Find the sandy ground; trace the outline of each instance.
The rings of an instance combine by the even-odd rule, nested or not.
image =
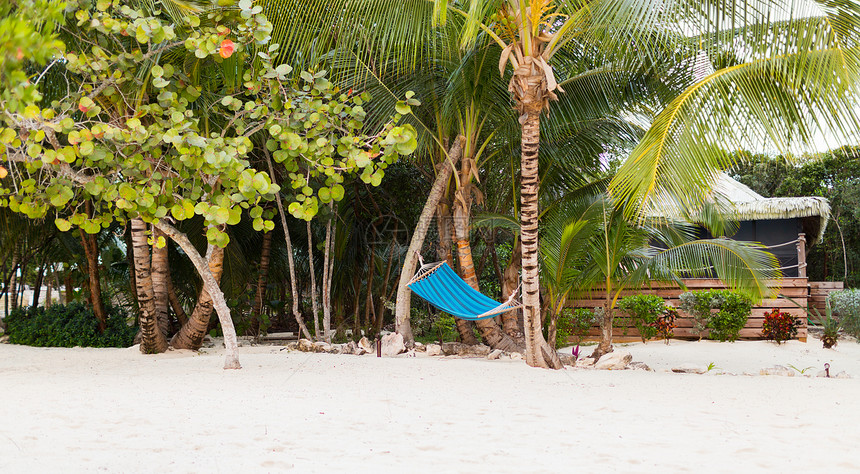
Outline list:
[[[146,357],[131,349],[46,349],[0,344],[0,472],[254,473],[265,472],[548,472],[845,472],[860,472],[860,343],[843,342],[834,350],[823,350],[817,340],[794,342],[779,347],[770,343],[658,342],[620,346],[656,371],[544,370],[529,368],[522,361],[417,357],[384,358],[290,352],[272,346],[241,347],[242,371],[222,371],[223,354],[211,348],[202,354],[182,351]],[[670,368],[684,363],[715,364],[719,369],[739,374],[778,364],[818,372],[825,362],[852,375],[853,379],[727,375],[671,374]]]

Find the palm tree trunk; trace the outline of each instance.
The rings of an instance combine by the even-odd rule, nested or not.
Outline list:
[[[165,352],[168,346],[166,339],[158,326],[154,300],[154,294],[150,268],[150,253],[146,234],[147,226],[145,222],[139,218],[134,218],[130,220],[135,266],[135,279],[137,286],[137,296],[139,307],[139,321],[141,337],[140,351],[146,354],[151,354]]]
[[[170,278],[169,273],[168,248],[164,234],[153,226],[152,231],[152,238],[153,242],[152,249],[151,274],[153,285],[155,309],[159,328],[167,339],[170,337],[169,304],[169,297],[168,282]],[[160,247],[158,244],[159,238],[165,239],[165,245]]]
[[[506,301],[519,287],[519,277],[521,257],[521,243],[517,241],[509,262],[504,271],[501,287],[502,291],[502,299]],[[524,337],[520,322],[520,310],[507,311],[501,315],[502,323],[504,332],[520,344],[524,344]]]
[[[136,287],[137,288],[135,276],[136,275],[134,261],[135,263],[133,252],[133,244],[131,234],[131,227],[127,225],[127,229],[124,235],[127,250],[126,255],[129,271],[129,280],[131,292],[136,303],[137,293]]]
[[[522,96],[517,98],[524,118],[522,122],[521,155],[521,231],[522,247],[524,323],[526,350],[526,361],[530,366],[560,369],[562,365],[557,352],[551,349],[542,335],[540,301],[538,225],[539,208],[538,201],[539,189],[538,156],[540,141],[540,115],[546,95],[545,88],[541,84],[545,79],[535,64],[523,64],[531,73],[523,76],[517,71],[522,86]],[[517,76],[512,81],[517,81]]]
[[[613,351],[612,342],[613,319],[614,314],[612,306],[612,298],[609,290],[607,290],[603,307],[603,316],[599,322],[600,330],[600,339],[598,344],[591,356],[596,360],[605,354]]]
[[[161,221],[157,225],[159,229],[171,238],[182,249],[192,262],[203,281],[204,288],[211,297],[222,328],[226,352],[224,369],[241,369],[238,357],[238,344],[234,325],[224,296],[215,277],[207,264],[207,260],[215,260],[211,258],[215,251],[212,245],[207,251],[207,259],[202,257],[188,238],[168,223]],[[223,248],[221,260],[223,263]]]
[[[469,237],[469,231],[470,215],[468,207],[472,200],[465,197],[471,191],[467,188],[471,185],[461,180],[460,199],[455,199],[454,210],[454,227],[457,240],[458,260],[462,277],[475,291],[480,291],[479,283],[474,268],[473,259]],[[483,340],[492,348],[513,352],[522,352],[522,347],[518,346],[515,341],[506,334],[502,332],[495,320],[493,318],[475,321]]]
[[[213,297],[205,287],[200,290],[196,304],[188,320],[171,340],[171,346],[177,349],[183,349],[198,350],[202,345],[203,339],[208,329],[214,305]],[[211,244],[207,244],[206,260],[208,268],[216,282],[220,282],[223,268],[224,249]]]
[[[453,219],[450,206],[440,204],[437,208],[437,218],[440,242],[439,249],[439,258],[447,262],[451,268],[455,268],[452,250],[452,242],[455,232],[453,224]],[[474,331],[475,323],[464,319],[455,318],[455,322],[461,342],[472,345],[477,344],[478,340],[475,336]],[[461,266],[463,262],[459,262]]]
[[[409,245],[401,271],[396,300],[395,315],[395,330],[402,335],[407,346],[411,347],[414,343],[414,338],[409,317],[411,309],[411,292],[406,285],[415,273],[417,265],[417,254],[421,249],[432,221],[437,206],[443,195],[452,174],[454,168],[461,157],[465,139],[462,135],[457,137],[448,152],[448,159],[442,161],[435,180],[428,195]]]
[[[296,281],[296,275],[293,251],[290,235],[286,219],[286,215],[281,201],[280,196],[276,196],[276,201],[282,226],[284,232],[290,278],[290,283],[292,302],[292,313],[301,331],[305,338],[312,339],[299,308],[299,298]],[[274,181],[275,177],[274,170],[268,150],[264,146],[263,150],[266,158],[270,176]]]
[[[249,334],[253,336],[258,336],[260,331],[260,323],[264,308],[264,299],[267,282],[267,276],[269,265],[272,236],[272,232],[266,232],[263,236],[259,268],[258,280],[256,286],[256,291],[254,307],[249,326]]]

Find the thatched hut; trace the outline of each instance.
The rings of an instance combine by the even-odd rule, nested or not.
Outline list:
[[[719,174],[716,179],[711,196],[713,202],[731,212],[739,224],[738,230],[729,237],[736,240],[758,242],[769,247],[771,252],[778,258],[785,277],[806,277],[806,247],[816,244],[822,239],[830,216],[830,207],[827,199],[820,197],[793,197],[765,198],[748,187],[725,174]],[[661,206],[659,213],[664,217],[681,214],[671,211],[672,206]],[[703,238],[711,238],[707,231],[703,229]]]

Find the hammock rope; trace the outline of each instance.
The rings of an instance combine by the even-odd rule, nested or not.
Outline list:
[[[489,318],[520,307],[523,305],[515,299],[518,290],[513,292],[506,302],[500,303],[488,297],[477,291],[460,278],[445,261],[422,265],[407,285],[412,291],[420,296],[432,305],[445,312],[462,319],[475,321]]]

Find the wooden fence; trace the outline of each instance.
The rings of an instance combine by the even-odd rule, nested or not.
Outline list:
[[[797,339],[805,343],[808,333],[806,311],[786,299],[766,299],[754,307],[745,327],[740,332],[740,339],[761,339],[761,329],[765,314],[775,308],[785,311],[800,319],[802,324],[798,331]],[[622,291],[622,297],[637,294],[650,294],[663,297],[666,302],[676,307],[680,306],[680,294],[686,291],[693,291],[715,289],[725,289],[726,287],[720,280],[712,279],[684,279],[687,290],[671,284],[655,283],[649,288]],[[780,294],[789,297],[800,305],[806,306],[809,296],[809,286],[806,278],[787,278],[782,281]],[[628,320],[616,316],[616,326],[613,330],[613,342],[627,342],[640,341],[639,332],[631,325],[625,324]],[[674,330],[674,338],[699,339],[693,328],[693,320],[688,314],[679,311],[679,317],[676,321],[677,326]],[[568,306],[574,308],[588,308],[592,309],[603,306],[600,290],[596,290],[584,298],[569,301]],[[596,340],[599,335],[599,327],[595,325],[588,333],[587,340]]]
[[[830,293],[844,289],[844,282],[809,282],[809,306],[817,309],[821,315],[826,317],[826,302],[827,298]]]

